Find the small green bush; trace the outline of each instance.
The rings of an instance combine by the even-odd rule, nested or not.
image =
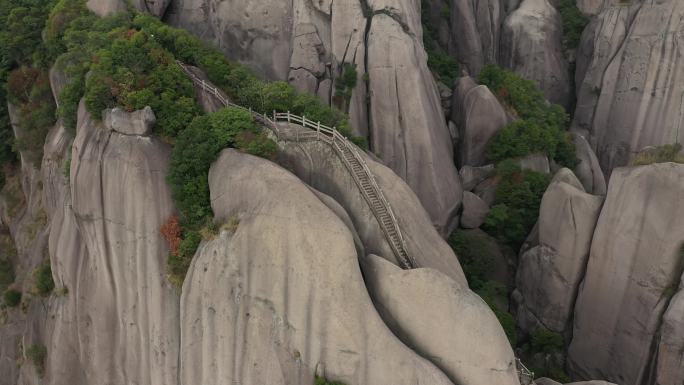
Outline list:
[[[558,352],[562,352],[564,349],[564,341],[561,335],[543,328],[540,328],[531,334],[531,347],[533,352],[551,353]]]
[[[4,292],[4,303],[9,307],[14,307],[18,306],[21,301],[22,296],[21,292],[14,289],[9,289]]]
[[[563,30],[563,46],[565,50],[576,49],[579,45],[582,33],[590,19],[577,8],[575,0],[560,0],[557,7],[561,17]]]
[[[44,375],[45,366],[45,362],[47,357],[47,349],[44,345],[40,344],[33,344],[25,351],[26,357],[31,361],[40,377]]]
[[[539,208],[542,197],[551,179],[549,175],[544,174],[529,170],[522,170],[518,162],[514,160],[507,160],[500,163],[497,167],[497,175],[499,182],[496,192],[495,201],[485,221],[484,229],[488,232],[497,236],[516,250],[520,247],[536,222],[539,214]]]
[[[325,378],[316,376],[314,384],[317,385],[345,385],[344,383],[335,381],[329,381],[326,379]]]
[[[358,74],[356,69],[356,65],[348,63],[344,63],[342,67],[342,71],[341,75],[337,80],[335,84],[335,92],[336,96],[340,98],[347,103],[348,103],[352,95],[352,90],[356,87]]]
[[[493,269],[496,262],[494,254],[498,251],[493,249],[497,245],[492,245],[486,237],[486,235],[476,233],[472,231],[457,230],[449,236],[448,242],[456,254],[469,284],[470,288],[475,291],[482,289],[487,284],[487,273]]]
[[[656,147],[656,148],[638,154],[636,158],[632,161],[632,165],[638,166],[641,165],[647,165],[655,163],[673,162],[676,163],[684,163],[684,154],[681,154],[682,146],[679,142],[672,144],[668,144]]]
[[[510,124],[503,129],[493,138],[489,148],[489,156],[491,160],[497,162],[507,158],[523,156],[537,152],[542,152],[559,164],[572,169],[577,163],[574,145],[566,130],[569,118],[561,106],[549,104],[535,83],[512,72],[493,65],[487,65],[480,73],[479,82],[488,86],[497,97],[518,120]]]
[[[55,288],[55,284],[52,275],[51,267],[49,263],[45,263],[34,271],[35,285],[36,290],[40,295],[45,296],[49,295]]]

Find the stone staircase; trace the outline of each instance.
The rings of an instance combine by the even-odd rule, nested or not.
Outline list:
[[[229,101],[220,90],[199,77],[185,63],[177,62],[191,80],[205,92],[220,101],[224,106],[239,108],[250,112],[256,121],[271,130],[279,140],[302,142],[307,141],[320,141],[329,144],[348,170],[379,224],[397,260],[403,269],[410,269],[418,267],[415,261],[409,254],[397,220],[389,203],[386,199],[365,161],[358,151],[357,147],[335,129],[307,119],[290,113],[279,113],[274,111],[272,116],[255,112],[250,109],[235,104]],[[294,125],[305,129],[285,130],[278,126],[284,123],[289,128]]]

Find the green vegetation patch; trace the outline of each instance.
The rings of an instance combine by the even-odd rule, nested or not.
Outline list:
[[[9,307],[14,307],[18,306],[21,301],[22,296],[21,292],[14,289],[9,289],[4,292],[3,297],[5,305]]]
[[[55,289],[55,284],[52,275],[52,269],[48,261],[39,267],[34,271],[35,287],[37,292],[42,296],[47,296]]]
[[[579,45],[582,33],[590,20],[588,16],[585,15],[577,8],[575,0],[559,0],[557,8],[560,14],[563,28],[563,46],[565,50],[569,50],[576,49]]]
[[[674,144],[668,144],[656,147],[640,153],[636,157],[632,162],[632,165],[638,166],[643,165],[648,165],[656,163],[661,163],[670,162],[684,164],[684,154],[681,154],[682,146],[679,142]]]
[[[496,236],[513,247],[517,251],[522,244],[537,220],[542,197],[551,179],[550,175],[528,170],[522,170],[517,160],[507,160],[497,164],[497,175],[499,182],[496,192],[495,201],[485,221],[484,227],[487,232]]]
[[[32,344],[25,352],[26,356],[34,366],[36,370],[40,377],[44,376],[45,367],[45,363],[47,356],[47,349],[44,345],[40,344]]]
[[[322,377],[317,376],[316,375],[314,384],[317,385],[345,385],[344,383],[335,381],[329,381],[326,379]]]
[[[491,160],[496,162],[513,157],[520,157],[535,153],[544,153],[559,164],[572,169],[576,165],[575,148],[573,143],[566,130],[569,118],[561,106],[549,104],[545,99],[543,94],[533,81],[527,80],[512,72],[493,65],[487,65],[480,74],[479,82],[488,86],[509,111],[513,115],[519,119],[504,128],[493,138],[489,148],[489,156]]]

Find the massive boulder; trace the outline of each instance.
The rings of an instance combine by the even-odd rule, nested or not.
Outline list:
[[[452,1],[449,7],[450,11],[451,36],[449,50],[461,61],[463,65],[472,76],[477,76],[484,65],[497,62],[499,52],[501,27],[504,17],[504,6],[501,0],[483,0],[481,1]]]
[[[58,298],[57,319],[48,346],[47,379],[53,384],[129,383],[146,384],[175,383],[177,379],[179,334],[178,313],[178,296],[167,280],[165,267],[168,250],[159,230],[161,226],[175,211],[165,178],[170,152],[168,145],[153,137],[121,134],[108,129],[88,115],[82,102],[79,108],[77,134],[73,147],[70,178],[71,201],[56,201],[50,236],[50,253],[56,280],[69,290],[67,298]],[[63,198],[69,199],[68,193]]]
[[[502,31],[500,59],[500,64],[514,71],[523,77],[535,81],[550,102],[567,106],[570,99],[570,85],[568,75],[567,63],[563,55],[561,42],[562,34],[562,26],[559,14],[548,0],[524,0],[518,8],[506,18]]]
[[[681,323],[672,319],[681,319],[680,293],[675,301],[670,300],[679,287],[684,267],[681,249],[684,238],[684,166],[668,162],[646,166],[614,169],[605,202],[595,230],[585,277],[576,302],[573,337],[568,354],[568,367],[573,375],[579,378],[603,378],[624,385],[655,383],[654,378],[667,378],[667,384],[682,383],[681,358],[671,352],[682,352]],[[662,357],[663,361],[656,361],[657,353]]]
[[[578,288],[584,273],[595,225],[601,209],[602,198],[585,193],[579,181],[568,169],[561,169],[556,175],[544,194],[541,203],[538,221],[520,256],[516,280],[516,292],[513,296],[517,304],[516,314],[519,326],[527,332],[534,332],[539,326],[555,332],[566,334],[570,329],[570,323]]]
[[[398,265],[401,263],[396,259],[384,234],[368,203],[344,162],[330,145],[321,141],[292,142],[280,141],[280,161],[295,173],[300,179],[316,189],[334,198],[348,213],[368,253],[379,255]],[[415,260],[420,267],[430,267],[440,271],[459,282],[465,282],[465,277],[452,250],[433,227],[430,218],[418,199],[409,186],[391,170],[357,148],[372,173],[394,213],[405,241],[408,254]]]
[[[454,165],[450,135],[441,111],[439,94],[435,82],[427,67],[427,57],[417,36],[420,30],[419,19],[412,24],[404,25],[385,13],[373,17],[368,37],[368,74],[370,78],[371,149],[413,189],[430,215],[434,224],[442,234],[446,234],[456,225],[456,215],[461,202],[462,192],[457,171]]]
[[[343,221],[294,175],[272,163],[234,150],[224,150],[211,168],[209,178],[213,210],[217,221],[239,223],[231,229],[222,231],[218,237],[201,245],[193,261],[184,284],[181,300],[181,331],[180,374],[182,383],[211,385],[237,382],[247,384],[312,384],[315,373],[350,385],[375,383],[447,385],[451,383],[439,369],[407,348],[387,328],[375,310],[363,282],[352,235]]]
[[[403,270],[381,258],[373,255],[360,259],[369,291],[380,314],[394,332],[412,348],[444,371],[454,383],[465,385],[491,384],[504,385],[519,385],[513,351],[500,324],[485,302],[463,285],[432,269]]]
[[[587,192],[596,195],[605,195],[607,187],[604,175],[601,169],[596,155],[587,141],[584,137],[578,134],[573,134],[573,140],[575,145],[576,155],[578,162],[574,169],[574,173],[581,182]]]
[[[453,152],[437,86],[427,66],[427,56],[423,48],[419,4],[413,1],[401,0],[368,1],[365,8],[356,0],[325,2],[298,0],[287,5],[241,0],[230,2],[177,0],[168,17],[170,24],[188,29],[203,39],[213,42],[233,59],[249,65],[259,73],[272,80],[291,79],[299,88],[319,95],[324,99],[334,99],[348,109],[354,133],[369,139],[370,148],[414,190],[429,213],[435,226],[444,234],[455,226],[462,192],[457,171],[453,163]],[[334,84],[350,64],[356,67],[357,82],[349,101],[334,97]]]
[[[613,168],[625,165],[631,160],[633,153],[645,147],[675,143],[684,143],[684,127],[681,123],[681,96],[684,91],[684,64],[677,58],[681,48],[678,36],[684,25],[684,3],[677,0],[663,0],[652,2],[633,3],[630,7],[620,3],[610,6],[606,6],[583,37],[581,68],[578,61],[578,83],[580,87],[578,106],[574,124],[576,130],[589,133],[587,138],[596,151],[603,171],[609,175]]]
[[[453,95],[451,120],[457,123],[459,144],[457,154],[459,166],[481,166],[487,164],[487,151],[490,140],[509,122],[507,114],[497,99],[485,85],[477,85],[472,77],[462,77],[457,80],[455,91]]]

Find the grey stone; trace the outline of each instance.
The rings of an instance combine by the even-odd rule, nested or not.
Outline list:
[[[466,385],[486,384],[519,385],[513,353],[503,329],[490,309],[478,296],[440,272],[432,269],[402,270],[377,256],[370,255],[360,260],[370,293],[379,311],[390,327],[405,343],[423,356],[428,358],[447,374],[454,383]]]
[[[518,324],[524,330],[531,333],[541,326],[553,331],[564,334],[570,330],[570,325],[576,294],[584,273],[594,230],[602,205],[602,198],[585,193],[580,183],[568,169],[561,169],[556,175],[544,194],[541,203],[538,222],[523,249],[520,256],[516,280],[516,289],[519,294],[517,304]]]
[[[519,159],[519,162],[521,169],[535,171],[540,173],[549,174],[550,172],[550,166],[548,158],[542,154],[531,154]]]
[[[684,90],[684,83],[678,80],[684,78],[684,65],[675,58],[679,48],[679,40],[675,37],[684,24],[684,3],[676,0],[664,0],[655,2],[633,2],[627,5],[617,2],[605,7],[596,18],[590,31],[583,36],[582,74],[577,113],[573,124],[576,130],[588,133],[587,139],[595,150],[604,173],[608,176],[614,167],[624,166],[632,159],[634,152],[647,146],[654,146],[682,142],[684,137],[684,125],[680,124],[681,106],[681,95]]]
[[[439,369],[410,350],[393,335],[375,311],[363,281],[352,236],[347,227],[309,188],[291,173],[268,161],[230,149],[223,151],[209,172],[212,207],[218,222],[238,221],[237,226],[221,232],[218,237],[202,244],[196,254],[184,283],[181,299],[180,383],[213,385],[234,382],[260,384],[311,383],[317,369],[329,379],[351,384],[364,383],[423,384],[448,385],[452,384]]]
[[[567,106],[570,98],[570,92],[567,65],[561,48],[562,26],[559,14],[553,6],[546,0],[523,0],[519,7],[507,17],[502,30],[501,55],[500,64],[514,71],[523,77],[535,81],[550,102]]]
[[[576,155],[579,162],[574,170],[575,173],[587,192],[597,195],[606,195],[606,183],[604,175],[599,164],[598,159],[589,144],[584,137],[578,134],[573,134],[576,151]]]
[[[464,166],[459,170],[459,174],[461,179],[464,190],[468,191],[472,191],[477,185],[486,179],[494,175],[496,171],[493,164],[478,167],[468,166]]]
[[[461,216],[461,227],[468,229],[472,229],[480,227],[484,222],[489,212],[489,205],[476,195],[468,191],[464,192],[463,205],[463,212]]]
[[[143,109],[132,112],[127,112],[118,107],[105,110],[103,114],[103,120],[106,128],[125,135],[135,135],[142,136],[149,135],[156,120],[154,113],[150,107],[148,105]]]
[[[471,77],[463,77],[458,79],[452,102],[452,114],[451,119],[459,125],[459,145],[457,154],[460,166],[480,166],[487,163],[487,151],[491,140],[508,122],[507,114],[499,102],[485,85],[477,85]]]
[[[594,233],[585,277],[576,302],[573,338],[568,351],[568,368],[572,375],[582,378],[601,378],[623,384],[635,384],[643,381],[648,382],[649,371],[645,371],[655,359],[651,352],[662,324],[661,320],[668,307],[668,298],[680,284],[682,276],[681,247],[684,242],[684,193],[681,187],[684,182],[684,164],[662,163],[646,166],[615,169],[612,174],[605,202]],[[669,378],[668,383],[680,383],[684,379],[669,364],[673,358],[664,350],[664,365],[655,369],[654,377]],[[682,331],[669,329],[668,336],[681,335]],[[672,326],[679,325],[665,322]]]
[[[451,2],[450,6],[451,14],[451,40],[450,49],[459,59],[472,76],[477,76],[485,64],[496,63],[499,53],[501,27],[504,16],[504,7],[499,0],[484,0],[479,2],[461,1]]]
[[[290,71],[288,78],[288,82],[295,87],[298,91],[313,94],[315,94],[318,87],[318,79],[309,71],[305,69],[299,68]]]

